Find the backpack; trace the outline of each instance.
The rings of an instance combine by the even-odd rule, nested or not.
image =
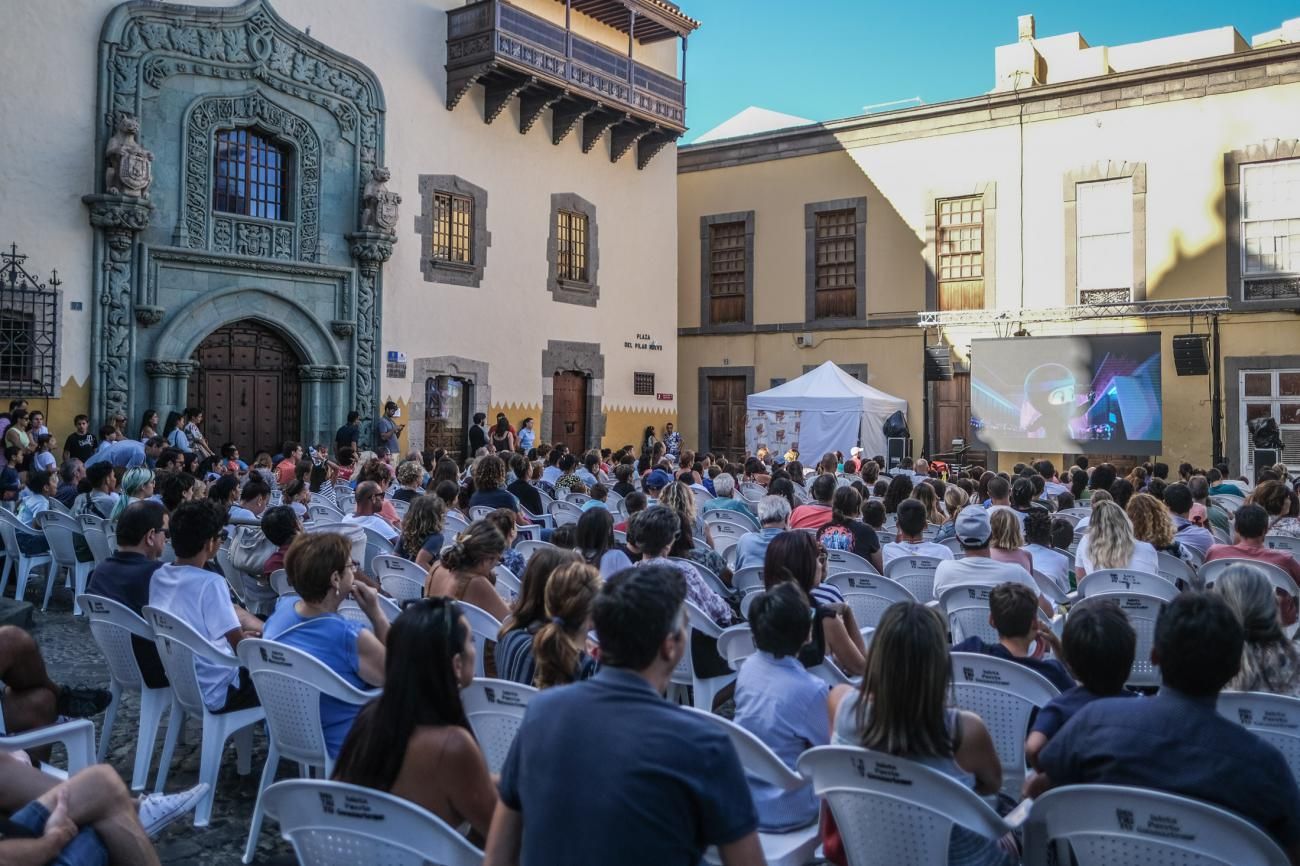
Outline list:
[[[240,571],[260,578],[264,564],[277,549],[277,545],[268,540],[258,526],[236,526],[230,545],[229,554],[232,566]]]

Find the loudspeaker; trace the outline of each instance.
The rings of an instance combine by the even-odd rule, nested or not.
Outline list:
[[[904,457],[910,456],[911,448],[911,442],[910,438],[891,437],[887,439],[886,460],[886,471],[890,472],[897,468]]]
[[[1255,448],[1253,451],[1253,458],[1254,466],[1257,472],[1262,469],[1270,467],[1279,462],[1281,457],[1279,449],[1269,448]]]
[[[1208,336],[1192,334],[1173,336],[1173,348],[1176,371],[1178,376],[1207,375],[1209,371],[1208,350]]]
[[[924,370],[924,381],[946,381],[953,379],[953,372],[949,347],[945,345],[933,345],[925,347]]]

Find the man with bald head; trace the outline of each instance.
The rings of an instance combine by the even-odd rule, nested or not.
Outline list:
[[[390,542],[395,542],[399,534],[397,530],[380,516],[385,496],[384,490],[376,482],[366,481],[358,485],[355,492],[356,504],[355,512],[344,517],[344,522],[355,524],[373,530]]]

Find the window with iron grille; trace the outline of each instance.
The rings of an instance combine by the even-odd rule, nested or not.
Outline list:
[[[634,395],[639,396],[653,396],[655,393],[655,374],[647,372],[634,372]]]
[[[856,248],[856,211],[851,209],[820,212],[816,214],[815,235],[815,319],[827,318],[856,317],[856,265],[858,252]]]
[[[709,245],[710,273],[708,290],[710,295],[710,323],[745,322],[746,262],[746,224],[742,220],[737,222],[719,223],[709,226]]]
[[[558,279],[565,281],[583,283],[587,282],[587,217],[583,214],[560,209],[557,213],[556,237],[557,241],[557,261]]]
[[[983,195],[939,200],[936,210],[937,218],[937,263],[940,310],[984,309],[984,212]]]
[[[434,218],[432,240],[432,257],[443,262],[473,264],[473,198],[439,191],[433,196]]]
[[[213,208],[217,211],[276,220],[288,219],[287,189],[288,161],[284,150],[256,131],[245,128],[217,131],[216,138],[214,173]]]
[[[9,252],[0,253],[0,393],[26,397],[39,396],[58,396],[57,349],[59,300],[57,271],[52,277],[49,286],[36,282],[21,265],[27,257],[18,253],[14,244]]]

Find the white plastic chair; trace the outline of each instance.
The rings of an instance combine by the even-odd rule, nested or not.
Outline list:
[[[730,523],[740,527],[747,531],[757,532],[761,528],[756,519],[748,515],[728,509],[715,509],[704,513],[701,518],[711,527],[718,523]]]
[[[495,509],[485,506],[474,506],[469,508],[468,516],[471,522],[482,520],[492,513]]]
[[[1181,580],[1185,588],[1194,588],[1199,586],[1196,569],[1188,562],[1165,551],[1158,551],[1157,573],[1162,577],[1177,585]]]
[[[221,548],[216,552],[216,561],[232,593],[241,605],[248,607],[248,602],[245,597],[242,574],[232,563],[228,550]]]
[[[1166,600],[1155,596],[1136,593],[1108,593],[1103,595],[1081,598],[1071,609],[1071,613],[1091,605],[1115,602],[1128,618],[1136,633],[1136,646],[1133,666],[1127,683],[1132,686],[1151,687],[1160,685],[1159,670],[1150,662],[1150,654],[1154,641],[1156,619]]]
[[[971,790],[951,777],[917,763],[880,752],[851,747],[828,746],[811,749],[799,757],[798,771],[812,780],[815,793],[829,804],[844,846],[849,866],[898,866],[904,864],[947,864],[949,837],[955,824],[993,841],[1007,833],[1009,828],[989,805]]]
[[[388,573],[380,576],[379,581],[382,589],[399,602],[408,600],[421,598],[423,594],[423,580],[417,581],[402,574]]]
[[[890,561],[884,568],[884,575],[905,587],[918,601],[927,602],[934,600],[934,588],[935,574],[941,559],[919,556],[901,556]]]
[[[716,497],[705,490],[692,487],[691,491],[694,497],[697,510],[702,509],[704,505]]]
[[[1076,785],[1050,790],[1034,802],[1024,828],[1024,865],[1033,866],[1072,862],[1078,866],[1177,866],[1196,864],[1228,866],[1287,866],[1289,859],[1271,838],[1247,820],[1208,803],[1150,789],[1105,785]]]
[[[517,543],[514,548],[527,561],[535,552],[546,549],[559,549],[549,542],[537,540],[528,540]]]
[[[385,592],[400,600],[421,597],[424,582],[429,571],[410,560],[391,554],[382,554],[376,556],[372,562],[373,573],[379,581]],[[394,582],[395,589],[389,589],[384,580],[391,577],[401,578],[400,582]],[[410,584],[414,584],[414,594],[411,594]],[[401,592],[395,590],[401,588]]]
[[[0,749],[7,752],[34,749],[55,744],[63,744],[67,758],[67,771],[57,770],[45,764],[41,764],[42,771],[64,778],[73,775],[96,762],[95,731],[93,722],[88,719],[77,719],[58,723],[15,734],[7,734],[2,712],[0,712]]]
[[[341,522],[344,516],[344,512],[337,508],[323,501],[315,501],[315,496],[312,501],[307,507],[308,518],[311,522],[325,524]]]
[[[82,562],[77,559],[75,545],[75,534],[65,523],[47,518],[43,531],[48,542],[52,559],[42,607],[42,612],[47,609],[57,577],[66,570],[74,587],[74,599],[73,614],[79,616],[82,612],[75,598],[84,593],[89,576],[94,566],[94,561]],[[75,523],[73,519],[65,515],[57,515],[65,520]]]
[[[26,526],[13,514],[6,510],[0,509],[0,538],[3,542],[5,561],[3,574],[0,578],[0,596],[7,586],[11,567],[16,575],[15,599],[19,601],[24,600],[27,583],[33,569],[42,566],[46,566],[47,580],[53,580],[53,570],[52,557],[48,552],[34,555],[23,553],[17,541],[20,535],[43,537],[41,533]]]
[[[795,791],[810,784],[809,780],[790,768],[760,739],[742,727],[724,718],[696,708],[687,708],[688,712],[695,713],[728,737],[748,778],[758,780],[786,791]],[[759,840],[768,866],[800,866],[811,861],[820,842],[820,828],[815,818],[808,826],[781,833],[759,832]],[[709,848],[705,854],[705,860],[713,865],[722,863],[716,848]]]
[[[494,588],[498,594],[507,605],[512,607],[522,591],[521,583],[511,571],[503,565],[498,565],[493,569],[494,581]]]
[[[848,551],[831,549],[827,551],[827,575],[831,576],[840,572],[852,572],[857,573],[880,574],[871,562],[863,557]]]
[[[250,638],[240,642],[236,653],[252,678],[264,711],[268,732],[268,750],[242,863],[251,864],[263,820],[265,792],[274,779],[281,760],[296,761],[302,774],[313,768],[327,778],[333,773],[334,760],[329,756],[320,718],[321,699],[324,695],[355,706],[363,705],[380,692],[359,690],[306,652],[276,641]]]
[[[672,561],[678,562],[689,566],[695,570],[709,587],[714,592],[724,599],[730,598],[734,591],[724,583],[719,576],[707,567],[692,560],[679,557],[671,557]]]
[[[461,701],[472,729],[492,774],[500,773],[514,739],[523,720],[528,703],[539,692],[535,688],[510,681],[490,678],[477,678],[461,692]]]
[[[741,665],[746,659],[757,651],[754,642],[751,627],[746,623],[731,626],[723,630],[717,639],[717,650],[719,654],[728,664],[732,670],[739,671]]]
[[[740,492],[747,500],[751,500],[756,503],[769,492],[761,485],[754,482],[742,482],[740,486]]]
[[[750,611],[755,600],[764,590],[760,587],[759,589],[744,593],[741,597],[739,603],[739,609],[741,616],[747,620],[750,619]]]
[[[742,536],[750,532],[744,528],[731,522],[717,522],[710,525],[710,529],[713,541],[713,549],[719,553],[723,553],[736,545]]]
[[[954,537],[950,537],[938,542],[953,552],[955,558],[962,558],[965,554],[965,550],[962,546],[959,540]]]
[[[1222,691],[1217,702],[1217,711],[1224,717],[1236,722],[1275,747],[1282,753],[1295,778],[1300,778],[1300,698],[1261,692],[1244,692]]]
[[[765,588],[762,566],[750,566],[734,572],[732,578],[732,587],[734,591],[743,595],[754,592],[762,592]]]
[[[282,781],[267,788],[262,797],[264,813],[279,823],[281,836],[291,844],[300,863],[312,866],[356,866],[361,862],[386,866],[481,866],[484,854],[456,830],[431,813],[400,797],[367,788],[333,781],[298,779]]]
[[[918,600],[900,583],[874,573],[861,573],[841,572],[829,578],[827,583],[840,591],[853,613],[859,627],[876,627],[885,611],[892,605],[899,602],[914,602]]]
[[[463,516],[457,513],[448,512],[444,518],[444,536],[449,539],[462,532],[469,527],[469,521]]]
[[[104,529],[97,527],[85,527],[82,532],[86,542],[92,553],[94,565],[98,566],[108,559],[112,553]]]
[[[1054,580],[1036,569],[1031,572],[1040,593],[1055,605],[1067,604],[1071,599]]]
[[[996,629],[988,622],[989,612],[989,595],[992,587],[979,585],[957,585],[945,589],[939,596],[939,607],[948,622],[953,644],[957,644],[970,637],[977,636],[986,642],[993,643],[998,641]]]
[[[1072,523],[1076,524],[1085,517],[1091,517],[1091,507],[1073,507],[1073,508],[1061,510],[1052,515],[1054,517],[1064,517],[1072,520]]]
[[[1078,582],[1078,593],[1081,598],[1106,594],[1121,593],[1140,593],[1153,596],[1171,602],[1179,593],[1177,586],[1165,577],[1124,569],[1105,569],[1090,573]]]
[[[269,583],[278,596],[292,595],[296,593],[288,580],[286,569],[281,568],[276,570],[271,573]]]
[[[83,593],[77,602],[88,615],[91,633],[109,668],[111,701],[104,714],[96,760],[103,763],[123,692],[137,692],[140,696],[137,743],[131,785],[132,790],[141,791],[145,788],[162,715],[172,704],[172,691],[169,687],[147,688],[136,658],[132,638],[137,637],[154,645],[154,634],[146,622],[126,606],[104,597]],[[177,723],[176,717],[171,717],[169,725]]]
[[[976,653],[952,652],[951,657],[954,706],[976,713],[988,728],[1003,769],[1003,791],[1014,800],[1019,800],[1026,774],[1025,743],[1031,717],[1035,710],[1042,707],[1059,694],[1059,690],[1042,675],[1014,661]]]
[[[475,678],[485,676],[486,643],[491,642],[496,642],[500,633],[501,623],[489,613],[478,607],[460,600],[458,604],[470,627],[476,648]]]
[[[397,516],[404,519],[410,507],[410,502],[393,498],[389,500]]]
[[[1270,534],[1266,536],[1264,541],[1266,546],[1271,549],[1283,550],[1289,552],[1295,559],[1300,560],[1300,539],[1288,535],[1274,534]]]
[[[736,676],[733,672],[707,678],[700,678],[692,658],[690,672],[694,706],[707,712],[712,712],[714,699],[726,686],[735,680]],[[721,636],[723,629],[715,623],[709,615],[691,601],[686,600],[685,604],[687,609],[690,631],[697,632],[715,640]]]
[[[552,518],[557,526],[576,524],[581,517],[582,511],[580,507],[568,501],[555,501],[548,506],[548,513]]]
[[[1221,573],[1234,565],[1243,565],[1255,568],[1268,578],[1276,589],[1280,589],[1293,596],[1300,596],[1300,588],[1286,571],[1271,563],[1245,558],[1224,558],[1207,562],[1198,569],[1198,575],[1204,582],[1207,588],[1212,587]]]
[[[205,706],[194,665],[199,659],[223,667],[239,668],[240,662],[233,654],[219,651],[189,625],[170,613],[148,605],[144,609],[145,621],[153,628],[155,643],[173,691],[171,713],[157,780],[157,790],[164,788],[178,738],[187,716],[199,719],[202,725],[202,738],[199,781],[209,784],[209,789],[196,808],[194,826],[205,827],[209,823],[221,761],[226,743],[233,735],[238,753],[237,772],[246,776],[251,770],[252,727],[265,719],[265,712],[260,706],[214,715]]]

